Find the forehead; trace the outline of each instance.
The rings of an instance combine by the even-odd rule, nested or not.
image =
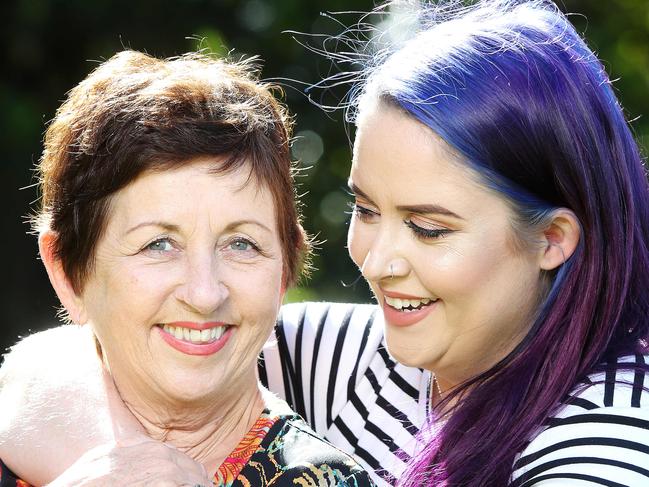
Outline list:
[[[258,183],[255,177],[250,174],[250,164],[243,164],[238,168],[224,172],[216,172],[219,161],[210,158],[192,160],[180,166],[168,169],[146,171],[127,186],[114,195],[111,202],[109,214],[109,222],[125,224],[135,219],[148,218],[176,219],[184,221],[193,220],[201,216],[215,220],[247,216],[271,222],[275,220],[274,202],[270,192],[266,186]]]
[[[351,173],[352,182],[362,188],[365,184],[383,188],[382,193],[388,195],[397,192],[400,199],[411,200],[438,198],[447,196],[472,195],[499,197],[484,185],[478,173],[470,167],[456,151],[439,136],[427,127],[401,110],[384,103],[376,103],[372,105],[366,105],[358,120],[358,127]],[[412,201],[401,201],[403,205]]]

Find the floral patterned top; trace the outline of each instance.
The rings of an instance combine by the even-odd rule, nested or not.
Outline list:
[[[313,487],[374,487],[369,475],[350,456],[334,447],[315,434],[307,424],[280,399],[266,392],[264,396],[266,408],[250,430],[219,468],[213,479],[214,485],[220,487],[279,487],[299,485]],[[0,459],[0,487],[31,487],[27,483],[17,478]]]
[[[270,417],[267,410],[265,410],[239,444],[230,454],[219,468],[215,475],[214,484],[221,486],[228,487],[233,485],[239,475],[254,453],[258,450],[260,445],[267,434],[279,418],[277,417]]]

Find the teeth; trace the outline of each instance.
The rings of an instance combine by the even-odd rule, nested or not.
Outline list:
[[[416,309],[422,306],[428,305],[428,304],[437,300],[437,299],[426,298],[414,299],[407,299],[393,298],[385,295],[385,302],[390,306],[398,310],[411,309]]]
[[[182,327],[176,327],[165,324],[162,327],[165,332],[173,336],[177,339],[198,344],[209,343],[221,338],[226,330],[226,326],[221,326],[199,330]]]

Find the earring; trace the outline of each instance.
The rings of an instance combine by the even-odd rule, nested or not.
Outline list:
[[[390,271],[390,279],[393,279],[394,277],[393,266],[392,262],[389,267]]]

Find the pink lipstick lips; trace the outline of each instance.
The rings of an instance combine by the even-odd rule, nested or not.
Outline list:
[[[385,319],[390,325],[399,326],[410,326],[420,321],[436,308],[437,298],[425,298],[381,290],[383,295],[382,306]]]
[[[162,339],[173,348],[183,353],[190,355],[210,355],[216,353],[224,347],[231,335],[233,327],[225,323],[217,322],[198,323],[192,322],[171,322],[158,325],[159,332]]]

